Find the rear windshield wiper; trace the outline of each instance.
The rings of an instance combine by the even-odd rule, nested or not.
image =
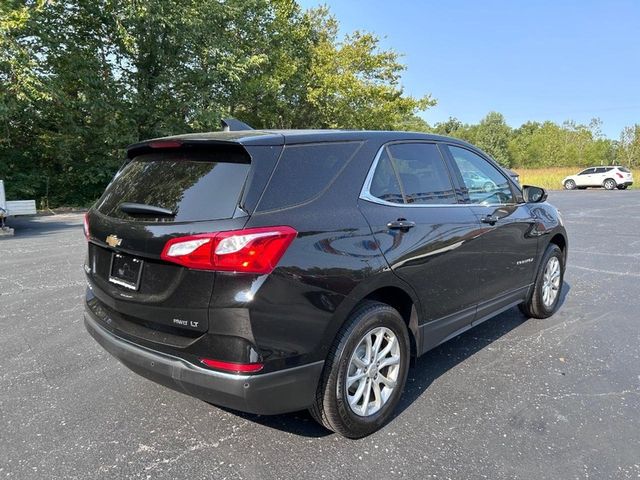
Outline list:
[[[124,202],[119,205],[119,209],[123,212],[133,215],[142,215],[157,216],[166,216],[173,217],[177,214],[174,211],[164,208],[156,206],[136,203]]]

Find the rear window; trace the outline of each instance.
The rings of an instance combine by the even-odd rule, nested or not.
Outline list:
[[[266,211],[285,208],[307,202],[318,196],[330,186],[337,177],[341,170],[346,166],[361,144],[360,142],[337,142],[331,143],[293,145],[285,147],[280,159],[258,206],[258,211]]]
[[[115,177],[95,206],[99,212],[110,217],[133,220],[182,221],[193,221],[232,218],[250,168],[250,159],[247,153],[236,149],[225,150],[218,152],[207,153],[195,152],[157,153],[141,155],[129,162]],[[120,210],[119,206],[126,202],[143,204],[175,211],[175,216],[155,218],[151,215],[131,215]]]

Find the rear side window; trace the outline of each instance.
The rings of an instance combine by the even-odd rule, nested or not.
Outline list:
[[[618,171],[619,170],[622,172],[627,173],[631,173],[629,169],[625,167],[618,167]]]
[[[406,203],[415,204],[446,204],[457,203],[454,190],[446,167],[437,146],[433,144],[409,143],[405,144],[393,144],[388,147],[388,153],[397,171],[402,187]]]
[[[604,173],[608,171],[610,169],[608,169],[604,167],[600,167],[596,168],[596,173]]]
[[[386,146],[382,152],[369,187],[369,193],[375,197],[393,203],[420,204],[452,204],[457,202],[454,190],[446,166],[438,148],[435,144],[423,143],[402,143]]]
[[[328,142],[330,143],[294,145],[285,147],[266,189],[259,203],[257,211],[267,211],[285,208],[305,203],[320,195],[330,186],[360,147],[361,142]]]
[[[234,149],[226,149],[219,152],[205,153],[157,153],[141,155],[129,162],[115,177],[95,206],[99,212],[110,217],[133,220],[184,221],[214,220],[232,217],[239,200],[250,166],[250,157],[244,152]],[[126,202],[144,204],[171,210],[176,213],[174,217],[149,218],[142,215],[133,216],[120,210],[119,206]]]

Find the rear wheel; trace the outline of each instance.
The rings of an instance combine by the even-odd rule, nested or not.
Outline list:
[[[550,244],[547,248],[541,262],[537,272],[536,279],[528,298],[520,307],[521,311],[527,316],[540,319],[549,317],[557,310],[560,298],[561,289],[563,284],[564,271],[565,267],[563,254],[559,247],[554,244]]]
[[[574,180],[569,179],[564,182],[564,188],[567,190],[572,190],[576,188],[576,184]]]
[[[315,419],[327,428],[349,438],[360,438],[370,434],[382,427],[391,416],[400,398],[407,376],[410,352],[407,327],[399,313],[388,305],[379,302],[365,301],[353,312],[338,335],[329,353],[314,405],[309,410]]]
[[[603,183],[604,188],[608,190],[612,190],[616,188],[617,185],[614,179],[608,178],[610,179],[606,179]]]

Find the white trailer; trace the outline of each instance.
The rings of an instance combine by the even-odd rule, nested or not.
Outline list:
[[[4,181],[0,180],[0,235],[13,235],[13,229],[4,226],[4,222],[5,218],[11,216],[34,215],[37,213],[35,200],[25,200],[7,201],[5,195]]]
[[[3,180],[0,180],[0,207],[4,212],[4,216],[8,217],[10,216],[33,215],[37,214],[35,200],[24,200],[6,201],[5,192]],[[3,211],[0,211],[0,215],[2,215]]]

